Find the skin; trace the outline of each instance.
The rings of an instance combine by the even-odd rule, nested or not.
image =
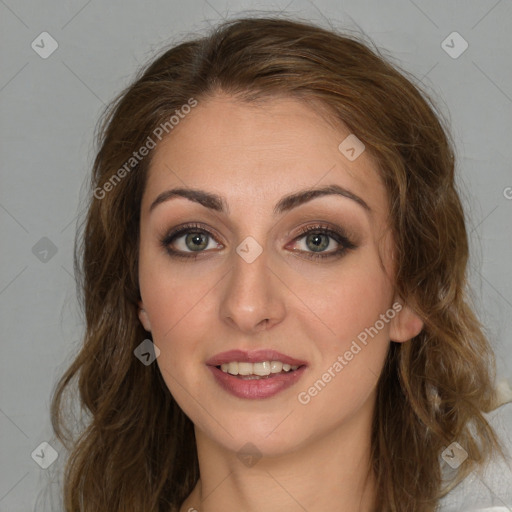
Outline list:
[[[179,511],[213,512],[230,510],[259,511],[371,511],[375,493],[373,478],[369,472],[371,419],[375,404],[376,385],[391,340],[404,343],[419,333],[424,324],[393,291],[393,243],[387,223],[389,198],[367,151],[351,162],[337,148],[350,132],[345,126],[331,126],[312,105],[289,98],[272,98],[256,106],[219,94],[199,104],[155,150],[141,206],[139,277],[141,294],[139,318],[161,352],[157,362],[170,392],[195,426],[201,478]],[[298,383],[270,398],[253,400],[237,398],[219,387],[204,362],[217,353],[236,348],[248,350],[270,348],[309,363]],[[298,394],[308,390],[349,347],[358,334],[371,326],[397,301],[404,307],[306,406],[298,402]],[[186,222],[199,223],[213,234],[197,260],[172,258],[159,241],[173,228]],[[357,248],[324,260],[309,260],[306,255],[315,253],[315,247],[298,229],[319,223],[344,228]],[[278,216],[273,216],[274,205],[288,193],[335,183],[365,200],[371,212],[350,198],[332,195],[318,197]],[[158,194],[174,187],[198,188],[224,196],[230,213],[218,213],[179,196],[148,209]],[[254,238],[264,251],[250,264],[236,253],[236,248],[248,235]],[[262,456],[255,465],[247,467],[236,454],[248,441],[255,445]],[[172,248],[197,255],[183,234],[172,242]],[[327,254],[340,247],[333,238],[324,238]]]

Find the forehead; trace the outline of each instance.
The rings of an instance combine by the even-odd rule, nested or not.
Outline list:
[[[191,187],[205,189],[226,197],[228,204],[248,206],[254,202],[264,209],[271,202],[273,207],[281,197],[298,190],[336,184],[363,198],[377,215],[385,215],[387,202],[385,191],[377,171],[377,164],[365,150],[352,162],[338,147],[345,139],[352,142],[350,130],[341,123],[334,125],[326,119],[324,110],[314,104],[287,97],[272,98],[256,104],[244,102],[228,96],[219,95],[199,103],[158,145],[154,152],[144,195],[142,208],[147,210],[154,197],[166,189],[177,187]]]

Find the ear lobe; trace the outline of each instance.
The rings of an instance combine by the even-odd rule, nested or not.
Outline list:
[[[391,319],[389,332],[390,340],[396,342],[406,342],[418,335],[424,327],[424,323],[418,314],[417,314],[407,305],[403,305],[401,300],[397,300],[393,305],[393,309],[398,313]]]
[[[142,301],[137,302],[139,306],[138,315],[139,319],[143,326],[145,330],[149,332],[151,331],[151,327],[148,315],[143,307],[143,305]]]

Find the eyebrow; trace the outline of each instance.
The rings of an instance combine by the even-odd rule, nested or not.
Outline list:
[[[352,200],[369,212],[372,210],[364,200],[350,191],[336,184],[332,184],[324,187],[312,189],[307,189],[295,192],[280,199],[275,206],[273,211],[274,215],[282,214],[316,198],[329,195],[335,195],[344,197]],[[229,213],[229,206],[223,197],[217,194],[194,188],[175,188],[163,192],[157,196],[149,208],[149,212],[153,211],[156,206],[176,197],[182,197],[194,202],[198,203],[207,208],[222,213]]]

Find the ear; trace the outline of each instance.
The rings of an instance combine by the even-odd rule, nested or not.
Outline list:
[[[149,319],[147,314],[144,308],[142,301],[139,301],[138,304],[139,307],[138,314],[139,319],[143,326],[145,330],[149,332],[151,331],[151,327]]]
[[[424,323],[420,317],[400,298],[395,298],[392,308],[397,313],[390,321],[390,327],[389,332],[390,340],[396,342],[405,342],[413,338],[420,333],[424,326]]]

